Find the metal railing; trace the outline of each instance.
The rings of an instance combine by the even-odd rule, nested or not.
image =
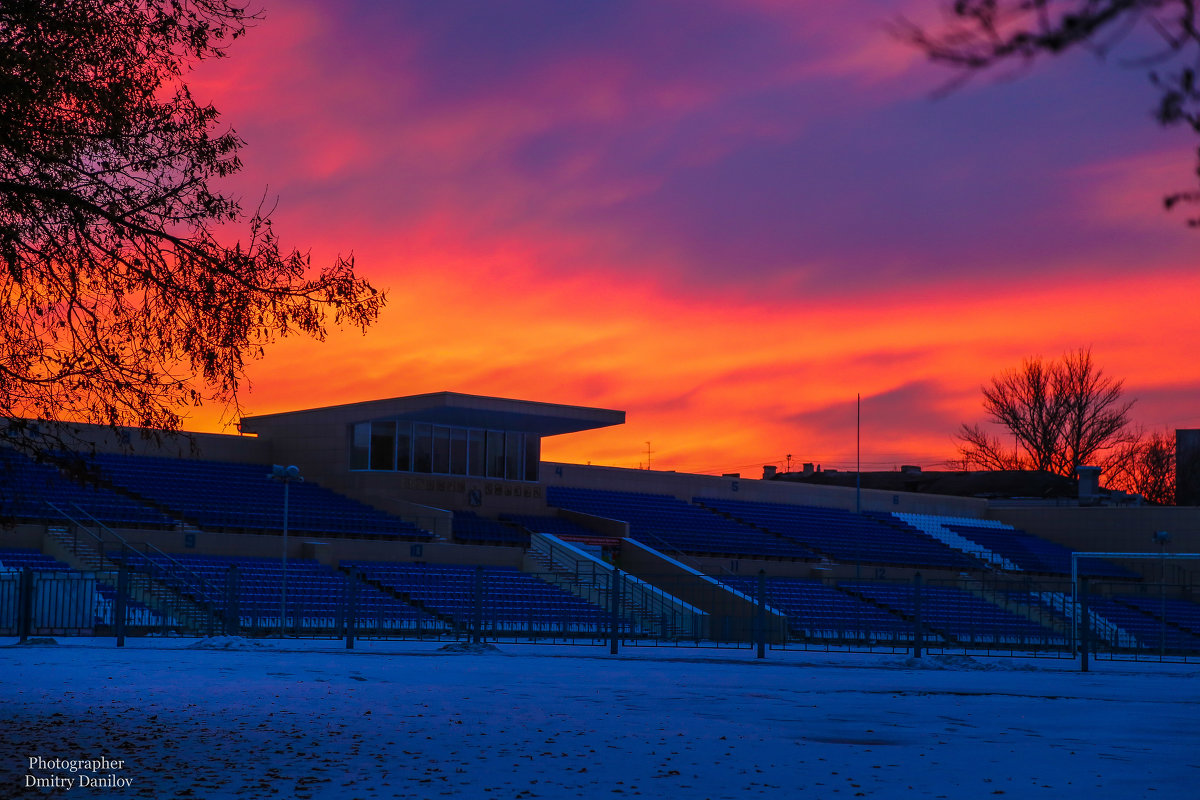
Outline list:
[[[530,556],[547,570],[543,578],[587,601],[602,608],[610,608],[613,580],[617,575],[623,605],[635,629],[660,638],[702,638],[707,627],[707,612],[672,595],[663,589],[628,573],[621,573],[612,565],[553,535],[531,532]]]
[[[1184,661],[1200,660],[1200,609],[1188,586],[1134,581],[1086,581],[1079,596],[1072,598],[1069,580],[997,575],[924,580],[882,581],[754,577],[701,584],[710,588],[681,602],[672,586],[681,576],[631,576],[577,557],[579,550],[547,541],[548,557],[559,568],[536,573],[478,567],[449,579],[432,565],[394,580],[355,573],[290,577],[286,613],[281,620],[279,588],[266,577],[229,568],[223,579],[194,574],[208,590],[213,613],[203,619],[141,602],[138,570],[153,561],[133,558],[116,568],[81,572],[0,569],[0,635],[145,635],[167,632],[198,635],[225,633],[340,638],[366,637],[588,644],[607,647],[653,646],[823,650],[926,654],[985,654],[1040,658],[1089,658]],[[576,585],[567,590],[566,562],[573,565]]]
[[[114,587],[120,573],[136,553],[143,568],[128,577],[127,595],[130,601],[152,612],[164,631],[181,628],[212,631],[220,626],[212,599],[218,592],[217,588],[170,555],[148,542],[134,545],[86,510],[73,503],[69,504],[71,512],[46,500],[46,505],[71,524],[69,549],[75,556],[96,568],[98,582],[109,588]],[[136,624],[142,625],[153,616],[138,614]]]

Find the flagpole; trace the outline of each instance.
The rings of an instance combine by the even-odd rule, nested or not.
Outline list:
[[[856,395],[856,513],[861,513],[862,510],[861,505],[861,394]]]

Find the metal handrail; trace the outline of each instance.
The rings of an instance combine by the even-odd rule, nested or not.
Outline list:
[[[142,546],[148,555],[151,550],[155,554],[167,560],[178,569],[192,576],[198,583],[198,588],[210,590],[217,597],[216,587],[185,565],[150,542],[143,542]],[[137,548],[129,543],[122,537],[92,514],[71,501],[70,506],[92,522],[98,528],[106,532],[114,538],[126,549],[137,552]],[[177,577],[171,574],[168,570],[168,577]],[[78,521],[72,520],[78,525]],[[103,539],[98,539],[102,543]]]
[[[204,590],[208,589],[207,597],[220,597],[221,593],[217,591],[215,586],[171,556],[149,542],[144,542],[143,546],[147,551],[151,550],[165,558],[179,569],[189,574],[199,583],[194,587],[187,587],[185,581],[185,588],[199,588],[204,596]],[[48,506],[96,541],[99,546],[97,551],[103,567],[106,561],[120,566],[119,562],[113,562],[104,549],[105,539],[102,535],[88,529],[87,525],[50,501],[43,501]],[[102,522],[92,514],[71,501],[70,507],[87,519],[100,531],[109,535],[121,545],[122,553],[130,551],[137,553],[137,548],[129,543],[125,538]],[[147,574],[148,578],[166,583],[164,578]],[[165,570],[167,579],[179,576]],[[151,565],[161,570],[154,561],[146,559]]]
[[[81,530],[97,542],[99,546],[97,553],[102,565],[106,561],[111,561],[106,554],[104,548],[104,539],[102,535],[90,530],[86,524],[80,521],[50,501],[44,500],[44,504],[74,525],[77,530]],[[97,527],[101,530],[110,534],[125,548],[129,547],[128,543],[118,534],[96,520]],[[73,503],[71,504],[78,512],[91,516]]]
[[[568,569],[577,581],[582,581],[587,576],[591,580],[590,587],[605,595],[610,591],[609,578],[614,568],[608,564],[551,534],[540,533],[531,540],[534,548],[545,553],[552,566],[557,564]],[[628,573],[623,571],[623,594],[633,602],[640,602],[646,613],[678,612],[707,616],[706,612]]]

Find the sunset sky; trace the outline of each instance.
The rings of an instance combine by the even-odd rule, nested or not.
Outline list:
[[[863,468],[936,467],[952,456],[957,425],[980,420],[980,384],[1031,355],[1054,357],[1082,345],[1138,399],[1134,417],[1148,428],[1200,427],[1197,358],[1200,235],[1161,207],[1164,193],[1190,187],[1196,136],[1158,128],[1150,116],[1156,97],[1144,72],[1085,53],[976,80],[939,100],[932,95],[952,77],[886,33],[897,15],[936,22],[936,0],[638,0],[512,2],[267,0],[265,19],[231,48],[229,59],[202,66],[189,80],[196,98],[214,102],[247,143],[234,189],[251,209],[266,192],[283,242],[311,250],[317,263],[353,251],[360,272],[389,293],[390,303],[370,332],[336,331],[326,343],[285,339],[252,367],[243,411],[253,414],[444,390],[623,409],[626,426],[546,440],[543,458],[635,467],[645,463],[648,440],[654,469],[757,475],[763,464],[810,461],[844,469],[855,464],[855,395],[861,393]],[[216,416],[198,415],[189,428],[218,430]]]

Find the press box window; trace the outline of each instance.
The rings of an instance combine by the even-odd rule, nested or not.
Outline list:
[[[433,454],[431,471],[435,474],[450,474],[450,428],[434,426],[433,431]]]
[[[485,473],[486,458],[485,431],[476,429],[467,430],[468,442],[468,466],[467,475],[483,477]]]
[[[370,453],[370,470],[394,471],[396,467],[395,451],[396,439],[396,426],[394,422],[388,421],[371,422]]]
[[[353,425],[351,432],[350,470],[365,470],[369,468],[369,458],[371,431],[370,423],[361,423]]]
[[[414,431],[415,435],[414,444],[413,472],[421,473],[431,473],[433,458],[433,426],[428,424],[414,424]]]
[[[350,446],[349,462],[351,470],[360,470],[470,476],[522,481],[537,481],[539,472],[540,438],[523,432],[488,430],[390,420],[376,420],[351,425],[349,430]]]

